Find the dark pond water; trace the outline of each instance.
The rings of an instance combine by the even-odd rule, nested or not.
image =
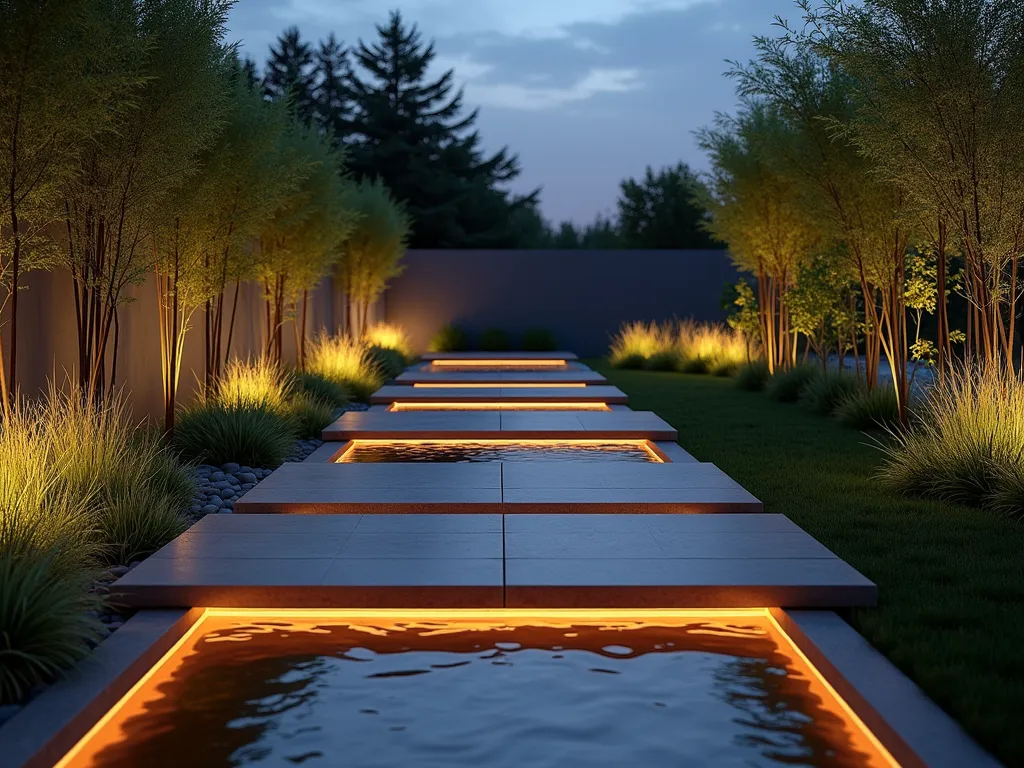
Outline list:
[[[506,627],[423,624],[362,626],[265,621],[201,631],[166,673],[155,676],[72,764],[107,766],[356,766],[370,768],[404,766],[454,767],[715,766],[829,766],[846,767],[883,765],[861,733],[849,726],[817,680],[796,667],[786,649],[755,618],[752,623],[696,622],[680,626],[620,625],[610,628],[587,624]]]
[[[569,460],[582,461],[657,462],[655,457],[639,443],[586,443],[552,442],[544,444],[536,442],[512,443],[460,442],[395,442],[358,443],[341,458],[342,463],[419,462],[469,462]]]

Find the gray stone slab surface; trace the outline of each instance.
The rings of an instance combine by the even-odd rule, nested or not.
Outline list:
[[[545,387],[541,385],[525,387],[461,387],[453,388],[415,387],[408,385],[384,385],[370,397],[373,404],[390,404],[396,401],[407,402],[447,402],[451,401],[466,402],[512,401],[567,402],[579,401],[588,402],[604,402],[610,404],[625,404],[629,398],[619,388],[608,385],[590,385],[582,387]]]

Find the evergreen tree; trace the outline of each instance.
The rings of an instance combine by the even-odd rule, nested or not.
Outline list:
[[[623,181],[618,206],[620,230],[625,243],[631,247],[654,249],[691,249],[712,248],[718,245],[702,225],[707,217],[707,211],[693,198],[697,183],[694,174],[684,163],[665,168],[655,174],[651,167],[647,167],[643,180],[639,182],[631,178]]]
[[[270,100],[285,99],[289,100],[292,115],[298,120],[308,126],[314,122],[316,111],[314,66],[315,61],[314,53],[310,45],[302,40],[297,27],[290,27],[278,38],[276,46],[272,46],[270,57],[267,62],[263,82],[264,95]]]
[[[313,103],[318,129],[333,136],[336,142],[340,143],[344,141],[347,135],[351,112],[346,95],[346,79],[350,70],[347,49],[330,33],[326,40],[321,41],[315,56]]]
[[[580,246],[580,235],[575,226],[571,221],[564,221],[560,224],[558,232],[554,234],[553,241],[553,247],[557,249],[578,249]]]
[[[393,12],[387,25],[378,26],[379,41],[372,45],[360,41],[353,55],[365,76],[352,71],[346,80],[353,107],[350,167],[357,180],[380,177],[398,200],[405,201],[414,226],[411,247],[500,247],[514,240],[511,213],[536,201],[536,194],[511,199],[497,186],[516,177],[520,171],[517,157],[504,148],[486,159],[479,147],[479,134],[469,131],[477,116],[476,110],[462,117],[462,90],[452,95],[453,71],[449,70],[434,82],[426,82],[426,71],[435,54],[433,43],[424,45],[416,25],[406,27],[399,12]]]

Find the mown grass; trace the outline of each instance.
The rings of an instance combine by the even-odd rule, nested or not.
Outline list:
[[[1024,526],[992,512],[941,502],[901,497],[881,487],[876,476],[884,456],[867,437],[803,409],[770,401],[763,395],[739,390],[726,380],[680,374],[616,370],[602,361],[588,361],[629,395],[632,409],[655,411],[679,430],[679,443],[699,460],[713,462],[764,502],[766,511],[785,514],[880,586],[879,607],[842,612],[844,617],[1006,765],[1024,765],[1024,730],[1018,726],[1024,691]]]

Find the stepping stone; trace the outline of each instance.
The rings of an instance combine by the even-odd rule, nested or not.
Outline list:
[[[398,464],[304,462],[284,465],[235,502],[235,513],[280,513],[306,515],[342,514],[399,514],[441,512],[456,513],[501,513],[501,465],[497,463],[414,463]]]
[[[823,607],[872,606],[878,599],[875,585],[782,515],[664,516],[517,515],[505,517],[505,606],[511,608],[676,608]]]
[[[347,412],[322,432],[324,441],[337,441],[353,439],[439,439],[447,438],[470,439],[603,439],[620,440],[643,439],[673,441],[678,435],[673,427],[652,412],[634,411],[573,412],[459,411],[420,412],[416,411],[375,411]]]
[[[617,387],[606,385],[590,385],[583,387],[545,387],[541,385],[522,387],[457,387],[451,388],[415,387],[407,385],[384,385],[371,396],[371,403],[389,405],[394,402],[461,402],[466,403],[504,401],[527,402],[602,402],[608,404],[625,404],[629,398]]]

